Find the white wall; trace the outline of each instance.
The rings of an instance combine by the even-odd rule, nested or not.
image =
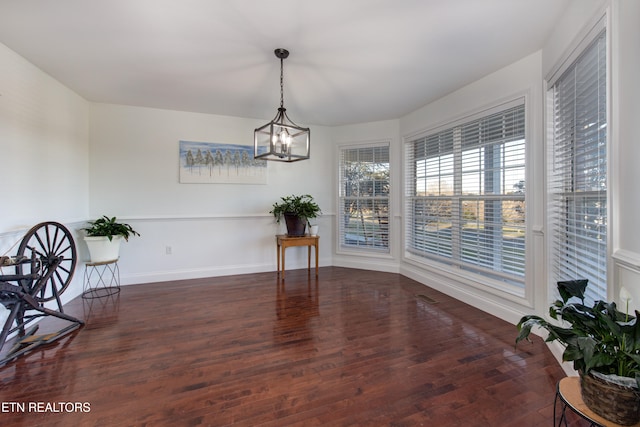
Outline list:
[[[90,189],[90,215],[95,218],[104,214],[117,217],[131,224],[143,236],[132,239],[122,247],[120,268],[123,284],[276,270],[275,234],[283,230],[268,212],[279,197],[291,194],[312,194],[324,212],[320,222],[320,265],[330,265],[333,245],[332,219],[334,186],[332,148],[329,129],[311,125],[311,160],[288,164],[273,161],[268,164],[268,183],[264,185],[230,184],[180,184],[178,172],[178,140],[218,142],[253,145],[253,129],[269,121],[116,105],[94,104],[91,110]],[[306,266],[306,248],[289,248],[287,252],[287,265],[291,268]],[[166,246],[171,246],[171,256],[166,253]]]
[[[612,25],[613,29],[612,66],[613,87],[612,124],[613,141],[615,149],[612,154],[613,162],[610,168],[610,178],[614,192],[613,197],[612,239],[613,265],[612,279],[615,286],[612,297],[618,299],[619,288],[623,286],[629,290],[633,296],[632,308],[640,310],[640,192],[637,187],[640,180],[640,133],[638,129],[638,120],[640,116],[640,84],[638,80],[638,70],[640,70],[640,3],[636,0],[615,0],[612,8],[613,14]]]
[[[82,218],[87,211],[88,203],[88,103],[74,93],[4,46],[0,44],[0,68],[2,75],[0,82],[0,129],[2,150],[0,156],[0,172],[4,189],[2,212],[0,216],[0,231],[25,228],[45,219],[72,221]]]
[[[38,223],[50,220],[61,222],[73,230],[76,225],[87,217],[89,204],[88,187],[88,150],[89,104],[76,94],[0,43],[0,181],[2,185],[2,204],[0,208],[0,254],[15,255],[19,242],[29,228]],[[82,283],[81,275],[77,273],[69,289],[62,297],[66,302],[81,291]]]
[[[546,76],[552,69],[558,65],[561,58],[568,56],[574,40],[585,28],[591,22],[603,12],[607,4],[607,0],[573,0],[568,7],[545,44],[543,51],[543,76]]]

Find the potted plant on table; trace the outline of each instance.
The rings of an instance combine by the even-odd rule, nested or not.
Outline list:
[[[516,343],[528,338],[533,326],[541,327],[548,332],[547,342],[557,341],[564,345],[563,361],[573,361],[573,368],[580,373],[582,398],[589,408],[602,417],[619,424],[630,425],[637,423],[640,418],[640,325],[637,310],[634,317],[628,314],[628,304],[630,299],[626,293],[622,293],[622,298],[626,301],[627,307],[626,313],[619,311],[614,302],[596,301],[591,307],[584,305],[584,300],[587,280],[559,281],[557,285],[561,299],[554,302],[550,307],[549,314],[552,319],[565,323],[569,327],[560,326],[535,315],[523,316],[517,325],[519,332]]]
[[[322,213],[319,206],[311,195],[306,194],[304,195],[294,195],[281,197],[280,201],[273,204],[273,208],[269,213],[273,214],[278,224],[284,216],[287,228],[287,234],[291,236],[301,236],[305,234],[305,230],[307,223],[310,226],[309,220],[315,218]]]
[[[117,222],[116,217],[109,217],[105,215],[94,221],[89,221],[89,226],[83,229],[86,233],[84,239],[87,244],[90,254],[91,263],[113,261],[118,260],[120,244],[122,240],[128,241],[130,236],[140,236],[140,234],[132,228],[129,224]]]

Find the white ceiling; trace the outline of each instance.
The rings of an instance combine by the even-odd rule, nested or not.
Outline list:
[[[271,120],[279,104],[279,61],[272,51],[280,46],[292,52],[284,62],[284,103],[291,119],[302,125],[337,125],[397,118],[540,49],[570,0],[122,0],[0,0],[0,41],[89,101],[141,106]]]

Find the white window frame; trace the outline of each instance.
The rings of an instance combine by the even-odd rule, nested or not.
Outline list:
[[[525,254],[522,259],[525,266],[524,274],[518,277],[487,269],[480,268],[476,266],[462,265],[458,259],[454,260],[422,253],[413,249],[411,245],[413,197],[413,184],[411,180],[415,179],[412,155],[410,151],[410,145],[419,138],[429,136],[448,129],[453,129],[476,120],[488,117],[496,113],[508,110],[516,106],[522,106],[524,110],[524,129],[523,134],[525,160],[529,153],[529,147],[528,112],[529,104],[526,93],[506,101],[500,102],[474,113],[438,126],[404,138],[405,156],[404,164],[405,174],[404,197],[404,251],[406,260],[451,273],[461,278],[467,278],[466,283],[488,289],[493,289],[502,294],[507,294],[521,298],[525,297],[527,284],[526,277],[526,270],[528,266],[526,251],[528,244],[528,237],[527,222],[523,224]],[[454,199],[459,201],[467,198],[461,193],[455,194]],[[524,169],[525,177],[530,176],[525,164]],[[522,194],[521,199],[526,202],[526,195]],[[456,168],[459,167],[460,158],[456,162]],[[529,210],[525,208],[525,216]],[[455,180],[461,180],[460,176]],[[461,187],[461,183],[455,185]]]
[[[389,140],[359,143],[347,143],[338,145],[338,188],[336,224],[337,236],[337,252],[340,253],[387,256],[391,253],[392,240],[391,227],[392,210],[391,159],[391,145]],[[374,240],[364,241],[350,245],[345,237],[344,207],[348,198],[345,190],[344,171],[344,165],[343,161],[345,150],[367,150],[380,148],[386,149],[388,158],[388,191],[385,195],[379,192],[373,195],[354,195],[354,198],[367,204],[376,205],[380,203],[383,207],[386,203],[387,213],[372,216],[373,220],[378,222],[374,236]],[[386,246],[374,243],[381,239],[385,240]],[[380,233],[387,235],[380,237]]]
[[[559,280],[582,279],[586,278],[590,280],[587,290],[586,300],[590,302],[597,299],[608,299],[611,290],[609,285],[611,276],[610,260],[611,230],[611,182],[609,168],[611,158],[611,104],[610,77],[611,73],[610,50],[610,37],[607,25],[607,15],[596,20],[579,35],[576,41],[545,79],[546,113],[546,125],[547,133],[546,142],[547,160],[546,165],[547,199],[546,237],[548,270],[547,270],[550,300],[556,295],[556,284]],[[554,103],[553,90],[555,85],[564,76],[604,32],[603,53],[606,78],[604,82],[605,89],[604,93],[606,129],[605,146],[606,180],[605,189],[592,194],[593,197],[604,197],[604,235],[598,233],[604,244],[599,246],[596,257],[598,266],[586,267],[590,264],[594,266],[590,259],[592,254],[580,254],[580,250],[576,250],[573,256],[564,256],[558,252],[560,246],[569,246],[561,243],[566,228],[561,225],[561,213],[557,199],[559,185],[554,182],[553,173],[554,165]],[[569,200],[588,195],[584,192],[576,191],[566,193]],[[565,241],[573,237],[575,233],[568,233]],[[564,260],[565,266],[558,263],[559,258]],[[585,228],[585,234],[590,232]]]

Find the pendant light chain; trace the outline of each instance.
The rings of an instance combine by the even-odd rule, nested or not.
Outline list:
[[[281,64],[280,83],[280,90],[281,94],[280,103],[280,108],[284,108],[283,105],[283,85],[284,87],[283,80],[283,58],[280,58]]]

